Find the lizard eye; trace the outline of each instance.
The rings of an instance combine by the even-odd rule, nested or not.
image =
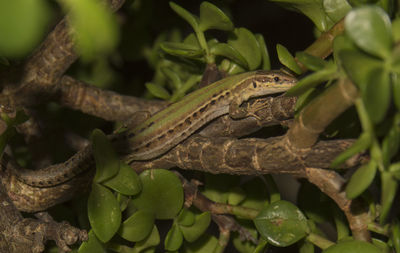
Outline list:
[[[280,80],[280,78],[278,77],[274,77],[274,81],[277,82],[281,81]]]

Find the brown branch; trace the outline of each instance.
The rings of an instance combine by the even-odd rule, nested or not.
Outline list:
[[[353,200],[349,200],[346,196],[344,189],[345,181],[340,175],[333,171],[324,170],[315,168],[306,168],[306,176],[307,180],[317,186],[320,190],[326,194],[336,202],[340,209],[344,212],[346,216],[355,239],[360,240],[367,241],[371,241],[371,237],[369,231],[367,230],[367,226],[369,222],[368,207],[366,203],[364,203],[359,199]]]

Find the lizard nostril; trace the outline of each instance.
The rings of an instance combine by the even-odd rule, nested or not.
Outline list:
[[[280,80],[280,78],[278,77],[274,77],[274,81],[277,82],[281,81]]]

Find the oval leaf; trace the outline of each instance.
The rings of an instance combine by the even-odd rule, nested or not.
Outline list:
[[[136,242],[145,239],[149,235],[153,228],[154,222],[154,216],[152,213],[140,210],[139,210],[122,223],[122,224],[118,232],[123,238],[129,241]]]
[[[163,87],[157,84],[151,83],[149,82],[145,84],[145,85],[148,91],[155,97],[160,98],[164,100],[168,100],[170,97],[171,96],[167,90]]]
[[[367,189],[372,182],[375,176],[377,168],[376,162],[372,160],[368,162],[370,163],[364,165],[357,169],[357,170],[351,177],[349,182],[346,187],[346,195],[349,199],[353,199],[357,197]]]
[[[367,149],[368,149],[371,144],[372,138],[370,133],[368,132],[363,132],[355,142],[347,149],[340,154],[332,161],[331,165],[332,169],[337,167],[348,159],[357,154],[363,152]]]
[[[93,154],[95,160],[96,166],[96,173],[93,181],[99,183],[114,176],[118,173],[120,164],[120,160],[111,143],[103,132],[99,129],[95,129],[91,135],[91,139]]]
[[[103,242],[110,240],[117,231],[121,223],[121,213],[118,201],[111,192],[111,191],[97,183],[93,183],[91,192],[89,196],[88,203],[88,214],[89,220],[93,230],[98,238]]]
[[[257,40],[252,32],[251,32],[245,28],[236,28],[231,35],[228,40],[228,44],[237,50],[246,60],[248,64],[250,70],[255,70],[260,66],[261,62],[261,54],[260,47]]]
[[[171,228],[168,232],[165,239],[164,244],[165,249],[169,251],[174,251],[178,250],[181,246],[183,242],[183,237],[182,233],[179,228],[179,226],[175,223],[174,223]]]
[[[398,110],[400,111],[400,76],[399,78],[400,73],[396,73],[392,75],[393,77],[392,81],[393,83],[393,92],[394,102]]]
[[[191,226],[187,227],[188,226],[180,226],[180,229],[186,241],[190,242],[194,242],[195,241],[205,232],[209,225],[211,221],[211,214],[208,212],[204,212],[203,214],[197,215],[195,219],[195,223]]]
[[[331,246],[323,251],[323,253],[380,253],[381,251],[380,249],[372,244],[363,241],[359,241],[353,240],[355,241],[348,241],[340,242],[336,244]]]
[[[360,8],[359,8],[352,11],[346,16],[345,25],[346,32],[352,39],[360,48],[373,55],[384,58],[390,55],[392,45],[391,26],[390,20],[388,16],[381,8],[374,6],[365,6]]]
[[[391,172],[383,171],[381,174],[382,191],[381,192],[381,203],[382,207],[380,215],[380,222],[381,224],[385,224],[386,219],[392,206],[394,202],[393,201],[395,197],[398,187],[398,182],[393,176]]]
[[[248,68],[248,65],[246,60],[238,51],[228,44],[222,43],[216,43],[218,44],[213,44],[210,48],[210,53],[216,55],[223,56],[232,60],[238,64],[244,67],[244,68]]]
[[[228,204],[233,205],[237,205],[241,202],[246,198],[246,192],[240,187],[235,187],[229,191],[228,200]]]
[[[173,2],[169,2],[170,7],[181,17],[185,20],[191,25],[195,32],[199,30],[199,22],[197,17],[186,10]]]
[[[158,230],[156,226],[154,225],[153,224],[153,228],[150,234],[143,240],[136,243],[133,249],[135,250],[132,252],[141,252],[145,249],[149,248],[153,246],[157,246],[160,242],[160,238]]]
[[[328,62],[323,60],[323,59],[316,57],[305,52],[297,52],[295,57],[309,69],[313,71],[317,71],[322,69],[327,66]]]
[[[200,6],[200,14],[199,29],[204,32],[205,31],[209,29],[215,29],[227,31],[233,30],[234,27],[233,24],[229,18],[224,12],[214,5],[210,3],[205,1]]]
[[[294,58],[287,49],[283,45],[279,44],[278,43],[276,47],[279,60],[283,65],[287,67],[291,70],[295,72],[297,74],[301,74],[302,72],[302,71],[299,66],[296,62]]]
[[[80,246],[78,252],[79,253],[91,253],[95,252],[102,253],[106,253],[106,251],[102,244],[98,239],[92,229],[88,234],[89,238],[88,241],[83,242]]]
[[[400,113],[397,113],[394,117],[393,121],[392,126],[385,137],[384,138],[382,142],[382,153],[384,165],[387,166],[390,162],[390,161],[397,153],[399,149],[400,145]]]
[[[142,183],[142,192],[132,200],[135,206],[140,210],[146,210],[155,214],[155,219],[170,219],[175,217],[181,209],[183,204],[183,191],[181,182],[175,174],[167,170],[160,169],[148,170],[141,173],[139,177]]]
[[[257,40],[260,46],[261,53],[262,57],[262,65],[261,69],[266,70],[270,70],[271,68],[270,60],[268,51],[264,38],[261,34],[255,34]]]
[[[110,179],[106,180],[103,184],[120,193],[127,195],[134,195],[140,192],[141,190],[141,183],[135,171],[128,165],[124,163],[121,163],[120,168],[120,169],[117,175]]]
[[[190,58],[194,58],[196,59],[201,57],[204,55],[204,51],[201,49],[193,45],[184,43],[172,42],[164,42],[160,43],[160,48],[165,52],[172,55],[177,56]]]
[[[183,208],[179,214],[178,218],[177,219],[178,224],[184,226],[190,226],[194,224],[195,220],[195,215],[189,210],[185,208]]]
[[[290,245],[305,237],[309,229],[308,227],[307,220],[302,212],[294,205],[287,201],[282,200],[272,203],[261,210],[258,216],[253,220],[257,229],[264,238],[268,240],[268,242],[276,246],[285,247]]]
[[[390,105],[391,95],[391,89],[389,73],[388,73],[383,69],[379,68],[372,71],[368,76],[369,77],[366,88],[364,92],[362,92],[362,98],[367,112],[371,121],[376,124],[382,121],[384,118]]]
[[[337,22],[341,19],[351,10],[351,6],[349,4],[346,0],[325,0],[322,2],[324,10],[328,17],[335,22]]]
[[[393,245],[395,249],[395,252],[400,252],[400,223],[396,218],[395,222],[392,223],[391,228],[391,238]]]

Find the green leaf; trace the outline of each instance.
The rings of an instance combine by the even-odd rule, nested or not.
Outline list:
[[[323,251],[322,253],[381,253],[381,250],[377,247],[372,244],[362,241],[354,240],[350,240],[352,241],[346,241],[340,242],[331,246]]]
[[[320,70],[324,68],[328,65],[328,62],[323,60],[324,59],[319,58],[302,51],[303,52],[297,52],[296,55],[297,60],[305,65],[309,70],[316,71]]]
[[[400,145],[400,113],[399,113],[394,116],[392,126],[385,137],[384,138],[382,142],[382,148],[383,162],[386,167],[389,164],[391,159],[392,159],[399,149]]]
[[[383,67],[383,62],[375,58],[369,56],[363,53],[358,51],[348,50],[341,50],[338,54],[343,67],[346,72],[351,80],[360,88],[362,92],[365,90],[370,77],[370,73],[375,70]]]
[[[182,208],[177,219],[178,224],[184,226],[190,226],[194,224],[195,220],[195,215],[189,210],[185,208]]]
[[[103,132],[99,129],[95,129],[92,133],[90,138],[91,138],[93,153],[96,165],[96,173],[93,181],[99,183],[104,181],[116,175],[120,168],[120,160],[111,143]]]
[[[218,244],[218,239],[213,236],[206,234],[205,234],[195,242],[194,243],[186,244],[183,251],[181,252],[188,253],[206,253],[215,252],[214,250],[217,248]]]
[[[135,244],[134,248],[136,251],[137,252],[144,252],[144,250],[149,248],[153,246],[157,246],[160,242],[160,238],[158,230],[156,226],[154,225],[152,230],[151,232],[144,240],[140,241]]]
[[[121,223],[121,212],[119,207],[119,203],[110,190],[99,184],[93,182],[91,192],[89,196],[88,203],[88,215],[91,226],[96,235],[102,242],[106,242],[110,240],[117,231]]]
[[[391,237],[392,243],[395,249],[395,253],[400,252],[400,224],[398,219],[396,219],[395,222],[392,223],[391,228]]]
[[[191,25],[194,31],[198,31],[199,29],[199,22],[198,17],[197,17],[186,10],[173,2],[169,2],[171,8],[181,17]]]
[[[154,214],[141,210],[136,211],[136,212],[123,222],[118,232],[121,237],[129,241],[134,242],[140,241],[144,239],[149,235],[153,228],[154,222]]]
[[[374,6],[365,6],[352,11],[346,16],[345,23],[346,34],[354,41],[357,46],[369,53],[376,56],[384,58],[390,56],[392,44],[391,27],[390,19],[386,13],[381,8]]]
[[[135,196],[132,201],[139,210],[145,210],[154,213],[156,219],[170,219],[175,217],[181,209],[183,204],[183,191],[181,182],[175,174],[167,170],[159,169],[152,170],[147,170],[141,173],[139,177],[142,183],[142,190],[139,195]]]
[[[283,45],[279,44],[278,43],[276,47],[279,60],[283,65],[287,67],[291,70],[295,72],[297,74],[301,74],[302,72],[302,71],[299,66],[296,62],[294,58],[287,49]]]
[[[212,45],[210,48],[210,53],[216,55],[223,56],[232,60],[245,68],[248,68],[248,65],[246,59],[234,48],[230,45],[225,43],[219,43]]]
[[[324,0],[323,3],[323,7],[325,12],[330,19],[335,23],[341,20],[351,9],[351,7],[346,0]]]
[[[200,48],[196,46],[190,44],[174,42],[164,42],[160,43],[160,48],[165,52],[171,55],[188,58],[197,59],[203,56],[204,55],[204,51]]]
[[[359,153],[363,152],[370,147],[372,140],[371,134],[368,132],[363,132],[359,137],[349,148],[344,151],[339,155],[332,161],[331,165],[332,169],[337,167],[348,159]]]
[[[288,201],[280,200],[265,207],[254,220],[255,226],[262,236],[270,243],[276,246],[285,247],[293,244],[299,240],[305,237],[309,230],[306,217],[304,215],[297,207]]]
[[[376,124],[382,121],[384,118],[390,105],[391,93],[391,87],[389,75],[384,69],[375,69],[368,75],[368,79],[367,84],[365,91],[361,95],[367,112],[371,121]]]
[[[382,187],[381,194],[381,205],[382,207],[380,215],[380,224],[384,224],[391,208],[392,207],[394,202],[393,203],[398,187],[398,182],[394,177],[391,172],[386,171],[382,171],[384,172],[381,172],[381,183]]]
[[[61,2],[68,12],[70,24],[75,32],[74,35],[76,39],[78,49],[84,59],[89,60],[98,56],[98,54],[105,54],[109,53],[117,46],[119,38],[119,31],[117,22],[111,11],[107,6],[96,0],[87,0],[83,1],[79,0],[63,0]]]
[[[261,51],[260,46],[256,38],[253,33],[245,28],[236,28],[228,38],[228,44],[237,50],[246,60],[248,64],[250,70],[255,70],[260,66],[261,62]]]
[[[255,36],[260,46],[261,53],[262,57],[262,65],[261,69],[266,70],[270,70],[271,68],[270,59],[268,51],[264,38],[261,34],[255,34]]]
[[[138,194],[141,190],[141,183],[135,171],[130,166],[126,164],[121,162],[120,167],[120,169],[117,175],[103,182],[104,185],[120,193],[127,195],[133,195]]]
[[[327,67],[311,74],[301,79],[296,85],[291,88],[286,92],[285,96],[297,96],[301,95],[320,84],[326,81],[330,80],[334,78],[337,72],[337,68],[335,64],[329,64]]]
[[[246,198],[246,194],[242,188],[238,187],[235,187],[229,191],[228,200],[228,204],[233,205],[237,205],[241,202]]]
[[[261,248],[264,243],[264,248],[267,243],[263,238],[259,238],[259,241],[257,246],[254,242],[253,242],[249,240],[243,240],[242,236],[238,233],[233,233],[232,236],[232,243],[237,250],[237,252],[246,253],[256,253],[257,248],[259,249],[258,245]],[[254,226],[254,224],[251,220],[247,220],[237,219],[237,223],[244,229],[247,230],[247,233],[254,238],[258,238],[258,233]],[[260,251],[260,253],[264,252],[265,251]]]
[[[400,180],[400,162],[396,162],[398,163],[394,163],[390,165],[389,169],[388,169],[397,180]]]
[[[42,39],[47,28],[48,21],[50,21],[51,15],[50,9],[47,1],[41,0],[14,0],[12,1],[0,1],[0,55],[11,58],[18,58],[23,57],[33,50]]]
[[[197,215],[195,219],[195,223],[191,226],[180,226],[180,229],[186,241],[191,242],[193,242],[197,240],[207,229],[211,221],[211,214],[208,212],[204,212],[203,214]]]
[[[163,87],[157,84],[151,83],[152,82],[147,82],[145,85],[147,89],[150,93],[152,95],[155,97],[160,98],[164,100],[168,100],[170,97],[171,96],[167,90]]]
[[[291,10],[295,9],[302,13],[310,19],[311,19],[319,31],[326,31],[335,23],[327,16],[323,7],[323,1],[317,0],[274,0],[272,1],[284,4],[290,8]]]
[[[394,102],[398,110],[400,111],[400,76],[399,78],[400,73],[396,73],[392,75],[393,91],[393,96]]]
[[[397,17],[396,19],[392,21],[392,34],[394,42],[398,42],[400,39],[400,17]]]
[[[164,244],[165,249],[169,251],[174,251],[178,250],[181,246],[183,242],[183,237],[182,233],[179,228],[179,226],[175,223],[174,222],[171,228],[168,232],[165,239]]]
[[[88,241],[83,242],[80,246],[78,252],[79,253],[94,253],[92,252],[101,253],[106,253],[106,251],[102,244],[98,239],[93,231],[94,230],[90,230],[88,234],[89,238]]]
[[[357,169],[357,171],[351,176],[350,180],[345,189],[347,198],[352,199],[356,198],[368,188],[372,182],[375,176],[377,168],[377,165],[375,161],[371,160],[366,164]]]
[[[211,29],[215,29],[227,31],[233,30],[234,28],[233,24],[229,18],[224,12],[214,5],[208,2],[205,1],[201,3],[200,8],[200,14],[199,29],[204,32],[205,31]]]

